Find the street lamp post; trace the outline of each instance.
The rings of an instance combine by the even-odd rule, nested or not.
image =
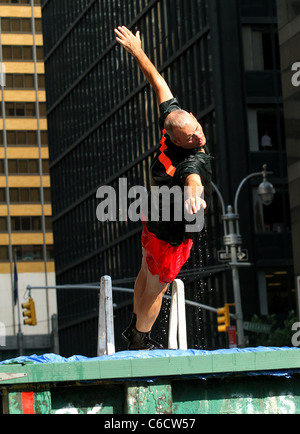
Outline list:
[[[223,198],[219,190],[213,182],[212,185],[220,200],[222,208],[222,217],[224,229],[223,243],[225,247],[225,251],[220,253],[222,254],[221,259],[227,261],[231,268],[235,306],[235,316],[236,320],[238,347],[245,347],[244,331],[243,316],[240,287],[239,274],[239,267],[243,265],[249,265],[249,263],[242,263],[247,257],[247,253],[241,249],[242,239],[239,228],[238,199],[241,190],[244,184],[250,179],[259,176],[263,176],[263,181],[258,188],[258,193],[265,205],[269,205],[272,201],[275,193],[275,189],[271,183],[267,181],[267,175],[272,173],[267,171],[267,165],[263,165],[263,171],[250,174],[242,180],[236,192],[234,204],[234,209],[229,205],[226,210]]]

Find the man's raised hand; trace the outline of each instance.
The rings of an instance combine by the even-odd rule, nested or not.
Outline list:
[[[141,43],[140,32],[138,31],[135,36],[129,29],[128,29],[124,26],[118,26],[118,28],[114,29],[115,32],[117,36],[116,38],[117,42],[121,44],[129,53],[135,56],[141,48]]]

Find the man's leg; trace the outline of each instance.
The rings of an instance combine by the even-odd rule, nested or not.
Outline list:
[[[143,293],[145,289],[147,280],[147,265],[145,260],[144,249],[143,250],[143,254],[142,265],[139,273],[136,279],[134,288],[134,292],[133,311],[131,321],[127,328],[122,334],[123,338],[128,342],[132,341],[131,340],[133,335],[133,331],[136,327],[137,318],[136,311],[137,311],[139,302],[142,298]]]
[[[143,248],[143,259],[141,269],[137,277],[134,290],[134,308],[131,323],[127,329],[123,332],[123,336],[129,343],[129,349],[153,349],[164,348],[152,339],[151,340],[150,333],[153,325],[158,317],[161,307],[163,296],[168,287],[168,284],[159,282],[159,276],[153,276],[148,269],[146,258],[146,253]]]
[[[137,316],[136,329],[141,332],[145,333],[150,332],[160,312],[163,297],[168,288],[169,284],[159,282],[159,277],[151,274],[148,268],[146,260],[146,253],[143,248],[143,258],[141,270],[136,281],[134,296],[134,312]]]

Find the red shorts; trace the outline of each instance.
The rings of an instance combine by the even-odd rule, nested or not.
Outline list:
[[[152,275],[158,275],[160,283],[170,283],[174,281],[179,273],[182,267],[186,262],[188,260],[193,243],[192,239],[186,239],[183,243],[178,246],[173,246],[166,242],[159,239],[152,233],[148,229],[145,222],[143,222],[142,245],[146,252],[146,259],[148,268]]]

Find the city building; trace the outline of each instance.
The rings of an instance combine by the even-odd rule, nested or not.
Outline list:
[[[296,282],[298,315],[300,319],[300,248],[299,244],[300,234],[300,197],[299,193],[300,181],[300,76],[300,56],[299,52],[300,34],[300,2],[288,0],[285,1],[277,0],[279,31],[279,36],[281,59],[283,98],[284,98],[284,109],[286,144],[289,183],[289,187],[291,214],[291,226],[293,245],[293,251],[295,280]]]
[[[277,191],[271,206],[263,205],[256,191],[263,177],[253,178],[244,185],[238,199],[239,225],[246,262],[239,264],[243,319],[250,322],[255,314],[266,318],[271,314],[286,316],[295,306],[290,215],[276,6],[273,0],[154,0],[122,2],[115,0],[106,1],[44,0],[42,4],[51,182],[52,194],[56,278],[58,284],[95,284],[95,289],[58,292],[58,308],[60,347],[63,354],[82,353],[95,356],[97,346],[98,292],[100,276],[111,275],[114,286],[132,288],[141,260],[140,244],[141,222],[133,222],[124,216],[105,222],[98,221],[96,214],[100,199],[96,194],[100,186],[114,186],[118,205],[124,198],[124,191],[119,191],[120,181],[127,182],[128,189],[135,185],[149,186],[149,164],[159,146],[158,112],[155,97],[134,61],[115,41],[114,28],[122,23],[135,31],[140,29],[145,50],[167,81],[184,109],[192,111],[201,121],[213,156],[214,182],[219,189],[226,205],[233,205],[235,193],[248,174],[261,172],[264,163],[273,174],[268,177]],[[230,258],[221,261],[224,236],[219,197],[214,193],[204,232],[196,238],[192,255],[180,276],[184,280],[187,300],[215,307],[234,302]],[[226,334],[217,333],[217,319],[215,313],[187,305],[188,345],[195,348],[216,348],[226,345]],[[127,348],[120,336],[129,319],[133,296],[115,291],[114,296],[116,345],[118,349]],[[166,314],[169,306],[167,300],[153,333],[165,346],[168,329]],[[251,331],[246,337],[251,345]]]
[[[36,0],[0,0],[1,33],[0,37],[1,45],[0,53],[1,69],[0,174],[0,309],[1,336],[0,360],[19,355],[45,352],[53,350],[51,334],[52,330],[51,318],[56,312],[56,293],[45,289],[26,291],[27,286],[42,287],[55,285],[55,272],[53,254],[53,239],[51,217],[51,201],[46,111],[46,97],[44,79],[43,44],[41,9],[40,1]],[[28,302],[29,294],[34,299],[37,325],[33,326],[23,324],[23,311],[22,304]],[[18,296],[16,299],[15,280],[17,280]]]

